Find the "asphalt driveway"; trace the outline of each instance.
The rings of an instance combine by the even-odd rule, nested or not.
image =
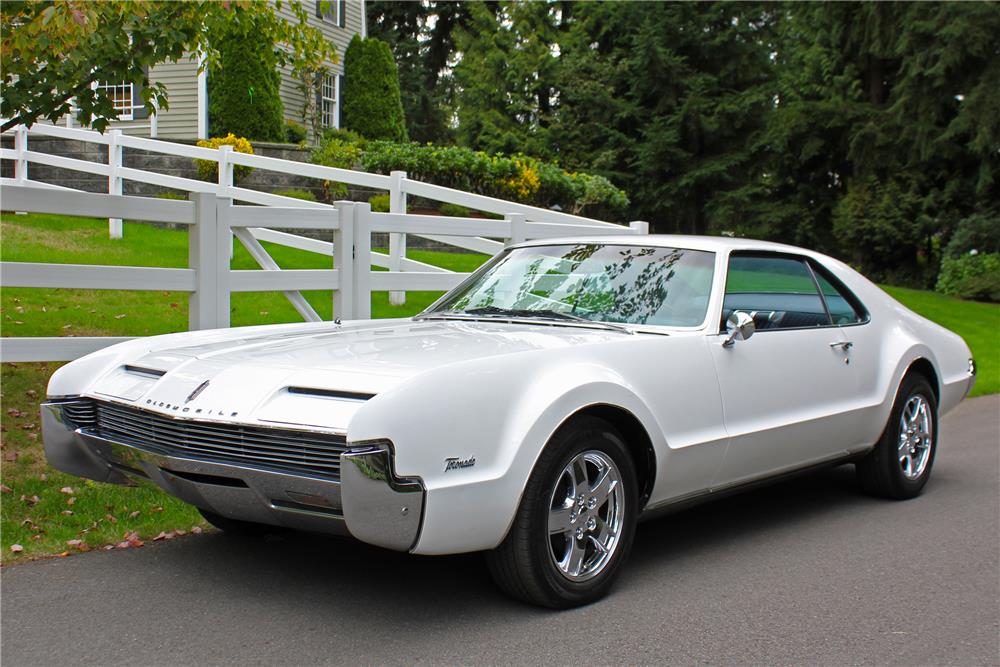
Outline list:
[[[906,503],[872,499],[858,492],[851,467],[838,468],[642,524],[630,565],[610,598],[588,607],[557,614],[510,601],[494,589],[479,556],[421,558],[391,553],[339,540],[301,536],[248,542],[214,533],[129,550],[99,552],[2,568],[0,658],[5,666],[91,664],[411,664],[415,663],[622,664],[1000,664],[1000,396],[968,400],[944,419],[941,445],[932,479],[922,496]]]

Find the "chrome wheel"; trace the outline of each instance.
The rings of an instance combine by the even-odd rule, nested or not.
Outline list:
[[[930,458],[933,440],[933,423],[930,406],[922,395],[917,394],[910,397],[904,406],[900,415],[898,451],[898,461],[904,476],[911,480],[919,478],[925,470]]]
[[[551,497],[548,525],[550,555],[559,572],[568,579],[575,582],[585,581],[598,575],[611,560],[619,544],[624,520],[625,498],[621,473],[609,455],[596,449],[577,454],[564,469],[557,481]]]

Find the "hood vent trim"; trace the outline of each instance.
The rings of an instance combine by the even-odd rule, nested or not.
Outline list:
[[[122,367],[125,372],[150,378],[159,378],[165,375],[166,371],[126,364]]]
[[[287,390],[289,394],[307,395],[325,398],[331,398],[364,402],[373,398],[375,394],[337,390],[302,387],[288,387]]]

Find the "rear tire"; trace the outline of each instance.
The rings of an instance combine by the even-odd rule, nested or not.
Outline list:
[[[923,375],[914,373],[904,377],[885,429],[875,448],[856,464],[858,479],[863,489],[873,495],[895,499],[907,499],[917,496],[925,485],[930,475],[936,451],[937,441],[937,405],[935,395],[929,382]]]
[[[244,537],[261,537],[268,534],[277,534],[285,531],[281,527],[235,519],[222,516],[198,507],[199,512],[206,521],[216,528],[228,534]]]
[[[498,548],[486,555],[489,569],[499,587],[511,596],[530,603],[557,609],[569,608],[593,602],[607,594],[619,574],[632,546],[638,509],[638,486],[635,466],[622,437],[611,425],[599,418],[577,418],[560,430],[543,450],[529,478],[518,510],[508,535]]]

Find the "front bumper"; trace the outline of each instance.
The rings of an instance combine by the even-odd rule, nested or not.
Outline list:
[[[294,474],[255,467],[157,453],[143,449],[141,444],[111,440],[101,436],[97,428],[72,422],[72,411],[64,409],[73,401],[54,401],[41,404],[43,440],[46,456],[52,467],[77,476],[116,484],[152,483],[173,496],[205,510],[233,519],[339,535],[351,535],[364,542],[406,552],[416,544],[420,532],[425,496],[424,486],[418,478],[399,478],[394,474],[391,442],[363,443],[341,454],[341,480]]]

